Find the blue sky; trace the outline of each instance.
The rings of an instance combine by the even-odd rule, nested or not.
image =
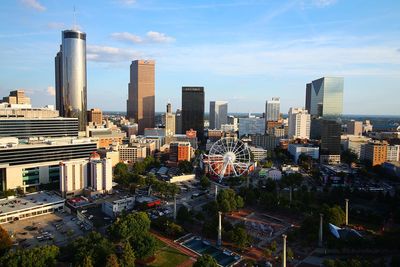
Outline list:
[[[61,30],[72,27],[74,4],[76,8],[76,21],[80,28],[87,33],[87,43],[88,107],[98,107],[104,110],[126,111],[130,61],[141,58],[156,60],[156,111],[164,111],[166,102],[171,100],[174,110],[181,106],[181,85],[200,85],[206,88],[206,111],[210,100],[225,100],[229,102],[229,112],[264,112],[265,100],[275,96],[281,97],[282,112],[286,113],[289,107],[304,107],[305,83],[323,76],[343,76],[345,80],[344,112],[348,114],[381,114],[400,115],[400,1],[336,0],[300,0],[296,1],[248,0],[85,0],[78,1],[42,0],[1,0],[0,8],[0,96],[6,96],[10,90],[22,88],[28,92],[35,107],[54,103],[54,58],[61,41]]]

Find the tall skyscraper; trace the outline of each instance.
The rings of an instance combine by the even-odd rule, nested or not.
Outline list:
[[[337,118],[341,116],[343,111],[343,97],[344,79],[341,77],[325,77],[318,79],[311,82],[311,89],[306,85],[306,91],[311,90],[309,113],[313,116],[320,116],[326,119],[333,118]],[[307,98],[306,103],[307,105]]]
[[[310,137],[310,127],[311,119],[310,115],[306,109],[302,108],[290,108],[288,114],[288,126],[289,138],[298,139],[309,139]]]
[[[307,83],[306,86],[306,94],[305,103],[305,107],[309,114],[310,114],[311,108],[311,97],[312,83]]]
[[[211,101],[210,104],[210,124],[209,128],[212,129],[221,129],[221,125],[223,124],[227,124],[228,103],[229,102],[223,101]]]
[[[266,121],[278,121],[280,118],[280,98],[278,97],[273,97],[271,100],[267,101],[266,102],[265,115]]]
[[[87,124],[87,117],[86,113],[87,109],[87,84],[86,61],[86,33],[75,30],[66,30],[62,32],[62,44],[55,58],[55,74],[56,96],[56,106],[62,117],[77,117],[79,120],[79,130],[84,131]]]
[[[168,103],[166,107],[165,120],[165,135],[167,136],[171,136],[175,134],[175,126],[176,128],[175,121],[175,116],[172,112],[172,108],[171,103]]]
[[[175,133],[178,134],[182,134],[182,113],[181,109],[177,109],[175,115]]]
[[[204,134],[204,101],[205,97],[204,92],[204,87],[182,87],[182,131],[184,134],[187,130],[194,129],[197,133],[197,137],[201,140],[203,140]]]
[[[143,134],[145,128],[153,128],[155,124],[155,60],[134,60],[130,67],[130,82],[128,86],[127,115],[128,119],[134,119],[137,124],[138,122],[138,133]]]
[[[321,122],[321,138],[320,159],[321,163],[326,164],[340,164],[341,146],[341,125],[337,122],[333,120],[327,120],[323,119]]]

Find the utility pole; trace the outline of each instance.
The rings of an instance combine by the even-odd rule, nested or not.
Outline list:
[[[284,234],[282,235],[283,241],[282,257],[282,267],[286,267],[286,240],[287,236]]]
[[[177,207],[176,198],[176,194],[174,194],[174,221],[176,221],[177,213]]]
[[[319,240],[318,244],[320,248],[321,247],[323,246],[323,215],[321,212],[320,216],[320,220],[319,235]]]
[[[348,226],[349,210],[349,199],[345,199],[345,216],[346,214],[345,221],[345,225]]]
[[[219,218],[218,233],[218,235],[217,246],[221,246],[222,244],[222,220],[221,215],[222,217],[222,212],[218,212]]]

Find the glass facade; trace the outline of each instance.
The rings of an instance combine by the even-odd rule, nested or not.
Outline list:
[[[23,184],[26,186],[30,185],[34,185],[39,184],[39,167],[35,167],[31,168],[27,168],[22,170],[22,172]]]
[[[197,131],[197,136],[201,141],[204,136],[204,100],[205,96],[204,95],[204,87],[182,87],[182,133],[184,133],[188,130],[192,129]]]
[[[51,165],[53,166],[49,166],[49,181],[52,182],[57,182],[59,181],[60,173],[60,166],[58,165]]]
[[[73,137],[78,136],[78,120],[74,118],[65,118],[43,119],[36,119],[14,118],[0,118],[0,137],[10,137],[25,138],[34,136],[49,137]]]
[[[343,112],[343,97],[344,79],[341,77],[324,77],[317,80],[314,80],[311,84],[311,92],[310,111],[311,115],[316,116],[321,116],[324,118],[337,118],[341,116]]]
[[[96,143],[77,143],[79,144],[57,145],[29,146],[0,149],[0,164],[9,164],[10,166],[17,165],[37,163],[53,161],[62,161],[66,160],[75,159],[86,158],[90,156],[92,152],[97,150],[97,146]]]
[[[55,59],[55,71],[56,75],[55,79],[56,83],[56,105],[60,112],[60,116],[80,119],[79,120],[79,130],[84,132],[87,122],[87,118],[86,114],[87,108],[87,90],[86,55],[86,34],[78,31],[68,30],[62,32],[62,43],[60,50]]]

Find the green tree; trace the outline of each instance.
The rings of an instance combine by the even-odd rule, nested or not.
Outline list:
[[[207,254],[203,254],[202,256],[198,257],[196,262],[194,263],[193,267],[217,267],[218,265],[216,260],[211,256]]]
[[[76,266],[83,267],[94,267],[93,265],[93,261],[91,256],[89,255],[90,256],[85,256],[81,264],[80,264]]]
[[[79,237],[72,242],[65,248],[65,252],[72,261],[75,267],[76,266],[83,262],[86,257],[90,256],[94,266],[103,266],[108,256],[113,253],[113,246],[111,242],[99,233],[95,232],[92,232],[84,237]]]
[[[358,155],[351,151],[352,150],[347,149],[341,153],[341,161],[349,165],[351,165],[353,163],[357,163],[358,161]]]
[[[166,233],[169,236],[176,237],[181,236],[184,231],[182,227],[179,225],[172,222],[167,224]]]
[[[208,177],[204,175],[203,175],[200,180],[200,184],[203,189],[206,189],[210,187],[211,185],[211,183]]]
[[[120,262],[120,266],[123,267],[134,267],[135,265],[135,255],[133,250],[129,242],[125,242],[123,247],[123,251]]]
[[[270,248],[273,253],[276,253],[277,249],[277,244],[275,240],[270,244]]]
[[[326,221],[335,225],[339,226],[345,223],[345,213],[340,206],[335,205],[333,207],[326,209],[324,213],[326,217]]]
[[[189,174],[193,172],[193,167],[191,162],[186,160],[182,161],[181,161],[178,163],[178,167],[181,172],[187,174]]]
[[[263,168],[271,168],[273,166],[273,162],[269,160],[267,161],[263,164]]]
[[[242,197],[240,196],[236,196],[235,198],[236,202],[236,205],[237,209],[240,209],[244,207],[244,201]]]
[[[294,259],[294,255],[293,251],[289,246],[287,249],[287,257],[289,260],[293,260]]]
[[[185,206],[181,206],[178,210],[177,214],[177,218],[178,222],[182,223],[189,222],[191,221],[192,217],[189,211]]]
[[[266,258],[270,258],[272,255],[272,250],[270,248],[266,248],[263,252],[263,253]]]
[[[236,225],[233,230],[232,233],[232,241],[238,248],[243,249],[251,245],[251,239],[249,235],[248,235],[244,226],[240,225]]]
[[[243,200],[240,196],[236,196],[236,194],[234,190],[230,189],[223,189],[218,193],[217,200],[219,210],[223,212],[230,212],[238,209],[239,208],[243,207]]]
[[[10,249],[12,245],[12,241],[8,233],[5,229],[0,226],[0,256],[2,255]]]
[[[57,260],[59,253],[59,248],[55,246],[51,245],[51,246],[45,245],[47,246],[32,248],[33,249],[18,250],[14,252],[9,252],[3,256],[0,260],[0,266],[5,266],[16,267],[20,266],[29,267],[45,267],[50,266],[48,267],[56,266]]]
[[[116,241],[124,240],[128,240],[133,237],[140,235],[144,233],[147,233],[150,228],[150,220],[148,216],[145,212],[135,212],[126,215],[126,216],[120,218],[109,227],[109,233],[112,238]]]
[[[146,234],[141,234],[131,239],[131,244],[135,252],[137,257],[140,259],[145,259],[149,257],[154,255],[156,249],[157,243],[157,242],[153,236],[148,233],[144,233]]]
[[[325,259],[323,262],[323,266],[326,267],[334,267],[336,266],[335,261],[336,260],[330,259]]]
[[[116,164],[114,170],[114,174],[115,176],[119,176],[124,175],[128,173],[128,166],[125,164],[121,162]]]
[[[107,258],[107,259],[105,267],[117,267],[121,266],[119,265],[117,256],[113,253],[114,254],[110,254]]]

